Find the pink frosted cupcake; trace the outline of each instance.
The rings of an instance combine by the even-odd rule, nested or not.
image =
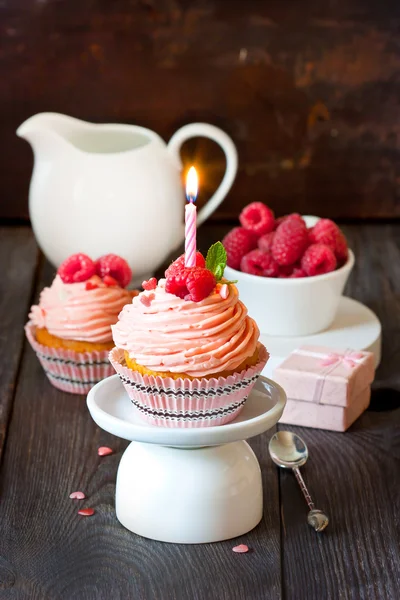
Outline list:
[[[124,289],[131,279],[131,271],[126,261],[114,255],[107,255],[94,262],[86,255],[78,254],[70,257],[61,265],[51,286],[45,288],[41,293],[38,305],[32,306],[25,329],[28,340],[35,351],[51,383],[57,388],[73,393],[83,394],[88,392],[94,384],[113,373],[108,357],[109,351],[113,346],[111,329],[124,305],[131,302],[133,293]]]
[[[146,420],[152,424],[173,427],[204,427],[228,423],[240,413],[252,388],[268,359],[268,353],[259,340],[258,326],[247,314],[247,310],[239,299],[236,286],[222,279],[223,265],[213,271],[206,267],[203,256],[198,252],[196,268],[184,268],[182,256],[166,271],[166,280],[144,282],[145,290],[124,307],[117,322],[112,328],[115,347],[110,354],[110,360],[118,373],[133,404]]]

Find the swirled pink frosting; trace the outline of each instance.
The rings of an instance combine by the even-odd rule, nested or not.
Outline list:
[[[199,377],[226,370],[233,370],[255,352],[259,336],[259,330],[253,319],[248,316],[246,306],[239,300],[236,286],[228,285],[229,291],[226,298],[221,297],[218,285],[212,294],[199,303],[183,300],[165,291],[165,280],[160,280],[156,289],[149,292],[142,292],[123,308],[117,323],[112,327],[113,337],[116,346],[127,351],[130,357],[139,364],[155,371],[183,372],[195,377]]]
[[[45,328],[53,335],[65,339],[95,343],[108,342],[112,341],[111,325],[116,323],[118,316],[124,305],[131,301],[131,296],[128,291],[120,287],[107,287],[97,275],[93,276],[90,281],[99,287],[86,291],[86,282],[67,284],[57,275],[50,287],[44,288],[40,295],[39,305],[32,305],[29,318],[37,328]]]

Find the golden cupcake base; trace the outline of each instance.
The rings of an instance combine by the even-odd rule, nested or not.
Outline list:
[[[194,377],[186,373],[175,373],[168,371],[161,372],[152,370],[137,363],[134,359],[130,358],[128,352],[124,351],[126,366],[133,370],[138,372],[142,375],[159,376],[165,378],[171,378],[175,380],[182,378],[183,379],[185,378],[190,380],[199,379],[198,377]],[[233,370],[227,370],[213,373],[200,377],[207,379],[222,377],[227,377],[235,373],[239,373],[244,370],[257,364],[259,357],[259,349],[257,347],[253,355],[245,359],[238,367]]]
[[[64,339],[53,335],[45,328],[36,328],[36,338],[37,342],[44,346],[52,348],[59,348],[76,351],[80,353],[85,352],[110,350],[114,347],[113,341],[101,343],[93,343],[85,341],[80,341]]]

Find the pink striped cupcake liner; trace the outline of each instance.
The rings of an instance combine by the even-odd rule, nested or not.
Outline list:
[[[109,358],[115,370],[119,375],[133,405],[140,413],[144,420],[153,425],[174,428],[192,428],[207,427],[226,424],[234,419],[242,410],[250,392],[270,356],[264,346],[259,344],[259,360],[256,365],[248,368],[239,373],[235,373],[227,377],[190,379],[174,379],[167,377],[144,375],[127,367],[125,362],[124,351],[118,348],[111,350]]]
[[[36,353],[41,364],[49,380],[54,387],[67,392],[75,394],[87,394],[94,385],[103,379],[114,374],[114,370],[108,359],[109,350],[87,352],[79,353],[72,350],[69,350],[44,346],[37,342],[35,333],[36,329],[32,322],[28,322],[25,326],[25,330],[28,341]]]

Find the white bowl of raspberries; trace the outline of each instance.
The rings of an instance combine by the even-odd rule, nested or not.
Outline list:
[[[335,317],[341,295],[354,264],[354,254],[348,247],[344,234],[332,220],[309,216],[303,217],[295,213],[276,219],[270,208],[261,202],[254,202],[244,208],[239,217],[241,227],[234,227],[223,240],[227,255],[227,265],[224,275],[228,280],[237,280],[240,295],[250,314],[256,321],[262,333],[279,336],[302,336],[311,335],[329,328]]]

